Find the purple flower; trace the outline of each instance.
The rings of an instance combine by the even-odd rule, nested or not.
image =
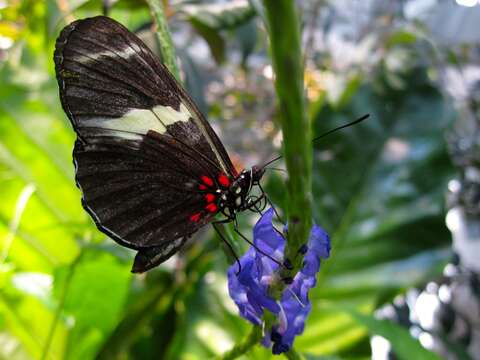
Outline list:
[[[277,322],[263,338],[262,343],[267,347],[272,346],[272,354],[278,354],[288,351],[292,346],[295,336],[303,332],[305,320],[311,309],[311,304],[308,298],[308,291],[315,286],[316,281],[315,277],[320,268],[320,258],[328,258],[330,250],[330,241],[326,232],[318,226],[314,225],[311,231],[308,243],[299,249],[299,256],[304,253],[304,263],[302,268],[285,290],[281,299],[277,302],[268,295],[268,288],[279,265],[252,247],[248,251],[240,260],[241,270],[237,277],[238,264],[233,264],[228,271],[228,286],[230,296],[238,306],[241,316],[256,325],[261,325],[264,308],[277,315]],[[281,262],[285,260],[284,255],[285,239],[272,225],[273,209],[268,209],[254,227],[253,234],[253,241],[256,247]]]

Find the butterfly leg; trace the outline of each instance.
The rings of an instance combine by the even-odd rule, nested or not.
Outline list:
[[[238,270],[236,274],[237,276],[240,274],[241,270],[241,264],[237,255],[234,250],[232,246],[225,238],[218,227],[216,226],[219,224],[225,224],[231,222],[231,220],[229,219],[224,219],[226,220],[221,220],[212,222],[212,225],[214,229],[223,242],[225,243],[231,252],[235,259],[238,265]]]
[[[277,220],[283,224],[285,224],[284,220],[281,218],[273,203],[268,196],[264,190],[260,183],[258,183],[258,186],[261,192],[262,192],[262,197],[263,195],[270,206],[271,206],[277,218]]]
[[[263,212],[266,207],[268,203],[267,198],[264,193],[253,203],[255,204],[251,205],[255,208],[255,212],[256,211],[262,216],[263,216]]]
[[[263,211],[266,205],[266,203],[262,204],[261,203],[262,201],[266,200],[266,195],[263,191],[262,193],[259,197],[255,196],[251,196],[248,198],[247,205],[242,209],[245,210],[247,209],[258,212],[261,215],[263,215],[262,211]],[[262,205],[261,206],[257,206],[260,204]]]
[[[239,231],[238,227],[238,223],[236,219],[234,221],[234,231],[244,240],[249,244],[256,249],[256,251],[260,253],[268,258],[277,264],[282,267],[285,267],[285,265],[280,261],[274,258],[270,255],[266,253],[260,249],[250,240],[244,235]]]
[[[281,218],[273,203],[268,196],[260,184],[258,183],[259,188],[262,193],[262,195],[260,198],[264,197],[273,210],[276,216],[277,220],[283,224],[285,224],[284,220]],[[291,259],[285,258],[282,264],[282,266],[288,270],[292,270],[292,264],[290,260]],[[306,245],[303,245],[298,251],[296,255],[295,254],[295,258],[300,254],[305,254],[307,249]],[[274,226],[272,226],[275,231],[286,240],[286,233],[282,232],[279,230]],[[286,284],[288,284],[290,280],[294,280],[287,277],[283,279]]]
[[[264,209],[258,209],[256,206],[257,203],[263,200],[266,200],[267,202],[272,208],[276,216],[278,221],[284,224],[283,220],[280,217],[276,209],[273,204],[268,197],[262,187],[261,187],[259,183],[258,185],[262,193],[262,195],[257,199],[249,205],[249,208],[254,208],[261,216],[263,215],[262,210]],[[281,236],[285,238],[284,234],[274,226],[273,225],[274,230]]]

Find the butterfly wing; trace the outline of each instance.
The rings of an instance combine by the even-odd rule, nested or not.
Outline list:
[[[76,181],[82,192],[82,203],[100,229],[122,245],[141,251],[163,261],[181,247],[188,236],[210,221],[216,212],[215,199],[206,195],[218,189],[220,177],[235,178],[237,174],[221,142],[184,90],[142,41],[120,24],[109,18],[103,16],[76,21],[64,28],[57,40],[54,58],[62,105],[78,136],[73,153],[76,170]]]

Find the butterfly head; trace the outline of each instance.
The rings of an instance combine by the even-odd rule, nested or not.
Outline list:
[[[259,183],[265,172],[265,168],[264,166],[260,166],[256,165],[252,167],[251,172],[252,180],[254,185]]]
[[[248,209],[250,202],[250,193],[254,185],[257,185],[265,170],[255,166],[249,169],[245,169],[234,179],[226,190],[222,191],[220,198],[220,210],[228,217],[232,217],[236,213]]]
[[[238,177],[235,185],[239,186],[242,190],[241,192],[245,197],[248,196],[253,186],[258,185],[263,176],[265,172],[265,167],[255,165],[252,168],[243,170]]]

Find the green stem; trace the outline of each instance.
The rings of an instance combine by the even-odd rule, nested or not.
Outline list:
[[[53,341],[56,329],[60,319],[68,292],[70,285],[72,279],[75,273],[76,268],[80,261],[84,252],[83,248],[71,264],[67,274],[60,294],[59,299],[58,305],[54,315],[43,349],[41,357],[41,360],[46,359],[49,354],[50,347]]]
[[[298,16],[293,0],[263,0],[266,12],[267,26],[270,38],[270,44],[273,67],[275,72],[275,86],[279,104],[279,114],[284,137],[284,155],[289,176],[286,182],[287,192],[288,231],[285,258],[289,259],[293,267],[292,271],[281,270],[280,278],[293,277],[302,265],[303,256],[298,253],[299,248],[307,242],[312,222],[312,208],[311,178],[312,158],[311,125],[308,119],[306,111],[306,103],[304,94],[303,63]],[[276,299],[280,298],[284,288],[283,281],[279,280],[271,288],[271,295]]]
[[[289,260],[293,266],[292,270],[281,270],[279,275],[270,287],[269,291],[271,296],[276,299],[280,299],[285,288],[285,282],[281,279],[289,276],[293,278],[302,265],[304,257],[298,251],[302,245],[308,241],[312,220],[311,199],[312,137],[311,126],[307,116],[304,93],[303,66],[299,26],[297,14],[293,0],[263,0],[270,39],[272,62],[275,73],[275,86],[279,104],[280,121],[284,136],[284,155],[289,176],[287,180],[288,219],[289,227],[285,252],[285,258]],[[245,342],[236,345],[233,349],[225,354],[221,359],[234,359],[248,350],[260,340],[261,332],[259,327],[255,327]],[[264,318],[266,329],[271,328],[276,321],[276,317],[266,311]],[[293,349],[284,355],[289,359],[301,359],[300,355]]]
[[[304,357],[293,349],[293,348],[288,351],[288,352],[284,354],[287,359],[292,360],[304,360]]]
[[[248,336],[241,342],[236,344],[232,349],[222,355],[219,359],[224,360],[231,360],[236,358],[244,354],[257,344],[261,338],[262,334],[261,326],[253,326],[252,330]]]
[[[152,16],[156,22],[157,28],[156,32],[160,49],[162,56],[163,61],[165,65],[178,81],[180,81],[178,65],[177,65],[175,49],[172,40],[170,32],[168,27],[168,23],[161,0],[147,0]]]
[[[312,220],[311,170],[312,166],[312,136],[311,125],[307,117],[304,90],[304,74],[299,25],[296,9],[293,0],[263,0],[270,43],[273,68],[275,72],[275,86],[279,104],[280,121],[284,136],[284,155],[289,176],[286,183],[287,187],[288,219],[289,226],[285,251],[285,258],[289,260],[293,268],[289,270],[281,270],[279,275],[269,289],[270,295],[276,299],[280,299],[285,288],[285,282],[281,279],[289,276],[293,278],[302,265],[303,257],[298,251],[302,245],[308,241]],[[261,339],[261,330],[257,325],[246,340],[238,344],[230,351],[224,354],[221,359],[233,359],[241,355],[256,344]],[[277,320],[267,310],[264,316],[266,329],[271,328]],[[289,359],[302,359],[301,355],[292,349],[284,355]]]

